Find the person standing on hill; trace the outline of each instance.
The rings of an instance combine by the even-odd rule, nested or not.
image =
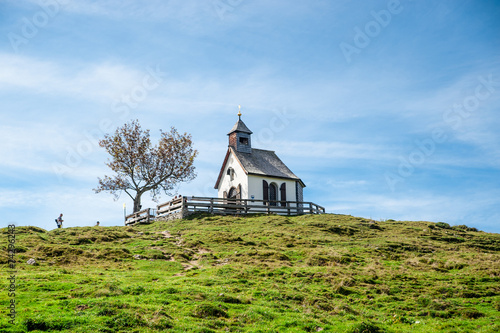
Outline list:
[[[63,219],[62,218],[63,214],[61,213],[59,217],[55,220],[58,227],[58,228],[62,228]]]

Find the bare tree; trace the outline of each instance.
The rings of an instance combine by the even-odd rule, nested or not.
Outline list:
[[[196,176],[193,164],[198,152],[193,149],[191,135],[186,133],[180,135],[173,126],[169,132],[160,131],[161,135],[158,145],[152,146],[148,129],[143,131],[137,119],[118,128],[113,136],[107,134],[99,143],[111,156],[106,164],[116,174],[112,177],[105,175],[103,179],[98,178],[99,186],[94,190],[96,194],[103,191],[112,193],[117,201],[123,190],[134,202],[134,212],[139,211],[141,206],[141,196],[147,192],[151,192],[152,199],[157,202],[162,190],[168,195],[172,194],[168,192],[173,190],[178,183],[193,180]]]

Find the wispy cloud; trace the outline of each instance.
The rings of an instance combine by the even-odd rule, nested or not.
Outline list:
[[[340,159],[346,160],[346,159],[377,160],[384,160],[395,155],[390,153],[386,147],[367,144],[353,144],[345,142],[336,142],[332,141],[328,142],[322,141],[275,141],[271,144],[284,155],[298,157],[311,157],[319,159],[327,159],[329,164]]]
[[[5,227],[10,223],[15,223],[19,225],[35,225],[47,229],[53,229],[56,227],[54,220],[60,213],[64,213],[65,227],[82,226],[93,226],[97,220],[101,221],[103,225],[116,225],[120,223],[120,216],[123,216],[122,201],[115,202],[109,197],[95,195],[90,190],[78,189],[71,187],[54,187],[52,188],[45,188],[43,192],[34,192],[23,190],[10,190],[0,189],[0,207],[8,216],[0,222],[0,227]],[[27,220],[26,216],[31,216]]]
[[[332,196],[332,202],[326,203],[328,211],[336,213],[357,214],[361,216],[377,219],[391,219],[413,221],[419,220],[436,222],[441,221],[448,222],[452,224],[464,224],[471,225],[471,221],[480,216],[485,220],[482,222],[490,228],[494,227],[498,220],[498,215],[492,215],[488,216],[483,213],[490,209],[496,202],[495,196],[499,195],[498,190],[489,190],[480,194],[468,192],[464,194],[446,195],[423,191],[419,191],[411,194],[405,194],[401,197],[394,197],[376,194],[364,194],[356,193],[350,196],[345,192],[342,197],[336,197]]]
[[[363,28],[374,17],[370,13],[387,7],[387,1],[379,0],[360,5],[352,1],[263,1],[221,1],[231,5],[221,18],[212,1],[182,0],[123,1],[113,0],[94,1],[60,0],[59,12],[47,22],[38,22],[38,32],[15,52],[7,43],[0,50],[0,120],[0,176],[0,199],[5,199],[0,213],[8,219],[17,219],[23,197],[38,204],[28,213],[51,222],[61,208],[72,215],[68,220],[83,225],[100,216],[114,216],[115,224],[121,224],[121,202],[113,202],[110,196],[91,193],[97,177],[107,173],[104,163],[107,156],[96,144],[97,139],[130,119],[138,118],[156,139],[160,130],[174,125],[181,131],[190,132],[200,153],[197,163],[199,178],[179,189],[186,194],[215,195],[212,188],[227,146],[227,132],[236,121],[237,105],[243,105],[243,119],[253,132],[254,147],[274,150],[307,185],[306,198],[327,206],[332,211],[384,218],[463,220],[469,218],[477,225],[490,225],[499,215],[497,186],[500,161],[499,121],[500,87],[459,123],[444,120],[447,110],[475,95],[480,76],[500,81],[498,22],[494,4],[473,2],[436,4],[430,0],[403,2],[404,11],[393,17],[390,25],[374,37],[352,64],[346,64],[338,43],[352,39],[355,27]],[[435,148],[393,194],[383,181],[385,172],[398,172],[399,163],[419,148],[417,141],[429,139],[437,127],[448,137]],[[0,32],[21,34],[48,2],[4,0],[2,6],[9,18],[0,22]],[[145,89],[144,78],[157,65],[162,74],[154,89]],[[61,182],[53,164],[68,166]],[[78,162],[69,161],[70,151],[83,151]],[[145,197],[144,205],[155,205]]]
[[[25,94],[30,92],[34,94],[39,93],[51,95],[63,94],[83,99],[98,100],[109,100],[116,97],[119,93],[128,89],[142,79],[145,69],[142,71],[121,65],[108,63],[84,64],[69,63],[65,65],[47,60],[41,60],[29,57],[4,53],[0,53],[0,61],[4,68],[0,73],[0,89],[4,91],[14,91],[18,89],[23,89]]]

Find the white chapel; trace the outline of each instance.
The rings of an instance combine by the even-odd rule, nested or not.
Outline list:
[[[251,142],[252,132],[241,119],[241,110],[238,114],[239,119],[228,134],[229,138],[229,146],[215,186],[218,191],[218,198],[259,200],[263,200],[262,204],[272,206],[287,206],[288,202],[303,202],[303,189],[305,185],[280,159],[273,151],[253,148]],[[295,205],[292,203],[288,203],[289,207]]]

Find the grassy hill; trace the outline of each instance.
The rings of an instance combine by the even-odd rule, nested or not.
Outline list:
[[[187,219],[132,227],[93,227],[56,229],[49,232],[36,227],[17,227],[16,323],[13,327],[8,320],[7,228],[1,230],[0,239],[1,255],[0,332],[227,332],[500,332],[500,235],[481,232],[464,226],[450,227],[444,223],[383,221],[376,222],[350,216],[328,215],[288,217],[274,216],[226,217],[199,215]],[[32,258],[36,260],[35,266],[25,263]]]

